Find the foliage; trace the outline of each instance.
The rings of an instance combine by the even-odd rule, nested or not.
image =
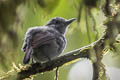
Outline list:
[[[117,7],[114,3],[114,0],[65,0],[16,0],[1,0],[0,3],[0,64],[1,62],[0,69],[0,77],[4,73],[8,71],[12,68],[13,68],[12,65],[13,61],[16,65],[22,64],[22,60],[24,55],[22,51],[21,52],[21,48],[26,30],[30,27],[37,26],[41,26],[46,24],[48,20],[52,18],[57,16],[59,17],[63,17],[67,19],[73,18],[77,18],[77,21],[70,25],[66,35],[67,41],[67,46],[63,54],[66,52],[71,51],[73,50],[89,44],[95,41],[100,38],[104,29],[105,29],[103,21],[107,18],[108,18],[108,22],[110,20],[109,16],[111,15],[115,15],[116,13],[117,8],[119,8],[119,4]],[[120,60],[119,48],[119,44],[112,44],[108,47],[110,47],[109,52],[107,49],[107,53],[112,53],[110,54],[114,55],[113,60],[108,61],[106,60],[108,59],[104,59],[105,63],[107,61],[108,65],[120,67],[119,63],[113,61]],[[38,74],[39,76],[34,77],[34,80],[40,80],[38,79],[45,80],[53,80],[55,71],[50,71],[52,72],[47,72],[42,74]],[[59,80],[67,80],[67,74],[69,70],[72,65],[68,65],[68,66],[61,67],[60,70]],[[118,26],[116,23],[110,25],[114,26]],[[115,29],[113,33],[117,32],[118,31]],[[116,0],[117,5],[119,1],[120,0]],[[116,18],[119,20],[120,17]],[[118,29],[120,30],[119,26]],[[119,38],[118,41],[119,43]],[[113,54],[116,53],[118,54]],[[114,63],[116,64],[111,64]]]

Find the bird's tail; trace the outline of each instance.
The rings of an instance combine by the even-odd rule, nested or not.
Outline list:
[[[26,50],[25,55],[23,60],[23,64],[25,64],[29,63],[31,56],[33,52],[33,48],[31,47],[30,47]]]

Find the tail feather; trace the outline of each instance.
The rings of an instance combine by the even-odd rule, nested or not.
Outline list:
[[[26,50],[25,55],[23,60],[23,64],[28,64],[30,60],[31,56],[33,52],[33,50],[31,46],[30,48]]]

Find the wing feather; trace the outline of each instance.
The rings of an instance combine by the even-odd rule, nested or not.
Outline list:
[[[38,33],[35,35],[34,36],[32,42],[32,46],[33,48],[37,48],[42,45],[50,43],[52,40],[56,39],[54,34],[53,34],[49,32],[45,32],[43,33]]]
[[[57,35],[54,33],[53,32],[55,31],[51,32],[45,29],[48,29],[46,28],[41,28],[43,27],[39,28],[35,27],[37,28],[32,28],[27,31],[26,34],[22,49],[25,53],[24,60],[23,58],[23,63],[26,64],[29,62],[32,55],[33,52],[34,54],[34,48],[39,48],[41,45],[48,44],[52,41],[55,40]]]

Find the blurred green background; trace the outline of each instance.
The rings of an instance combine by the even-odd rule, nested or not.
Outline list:
[[[62,17],[68,19],[73,18],[77,18],[77,21],[74,22],[70,25],[66,34],[67,41],[67,45],[66,48],[62,54],[66,54],[65,53],[84,46],[89,44],[95,41],[100,38],[101,35],[104,30],[104,25],[103,27],[102,23],[106,18],[103,13],[99,8],[104,4],[104,0],[56,0],[17,0],[19,1],[11,0],[1,0],[0,3],[0,75],[12,69],[12,63],[14,63],[17,65],[22,63],[23,58],[24,54],[21,50],[21,48],[24,38],[25,32],[26,32],[28,28],[36,26],[41,26],[46,24],[48,20],[49,20],[54,17]],[[120,59],[119,52],[115,53],[111,51],[108,51],[103,60],[105,64],[109,66],[120,67],[119,61]],[[51,72],[46,72],[42,74],[38,74],[34,79],[35,80],[53,80],[55,75],[55,71],[49,71]],[[72,64],[60,67],[59,76],[59,80],[67,80],[67,78],[69,71],[72,66]],[[118,45],[117,46],[118,49],[120,46]]]

